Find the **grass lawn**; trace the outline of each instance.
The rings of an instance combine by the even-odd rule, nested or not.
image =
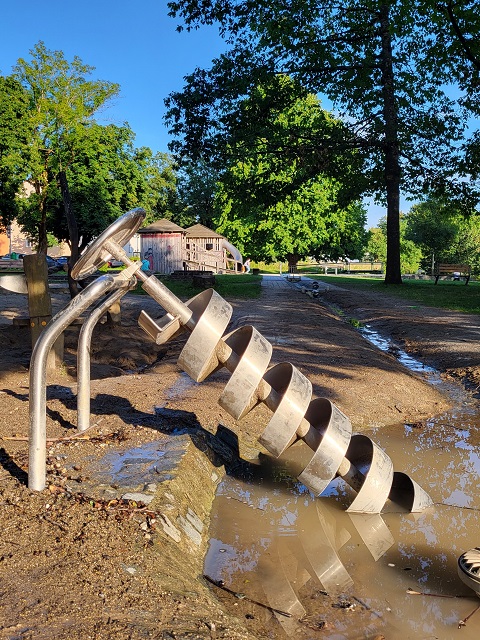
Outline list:
[[[429,306],[471,313],[480,314],[480,282],[472,281],[466,286],[464,280],[458,281],[439,281],[436,286],[433,280],[405,280],[402,285],[386,285],[382,279],[378,279],[358,276],[321,276],[311,275],[312,279],[318,280],[351,290],[366,291],[395,296],[411,301],[413,306],[417,303]]]
[[[224,274],[215,276],[216,283],[214,288],[224,299],[235,298],[257,298],[260,294],[262,277],[260,275],[244,274],[229,275]],[[157,276],[159,280],[173,292],[178,297],[185,300],[193,297],[202,291],[193,287],[191,280],[182,280],[161,276]],[[139,282],[136,289],[133,293],[145,294]]]

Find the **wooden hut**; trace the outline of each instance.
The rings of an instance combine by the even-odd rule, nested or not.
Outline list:
[[[188,269],[212,270],[216,273],[227,271],[231,271],[238,272],[241,268],[241,256],[234,246],[229,243],[225,237],[199,223],[186,229],[185,260]]]
[[[176,270],[181,270],[184,268],[185,244],[185,230],[171,221],[165,219],[161,219],[144,228],[139,229],[141,258],[147,258],[150,263],[150,270],[157,273],[164,274],[170,274]]]

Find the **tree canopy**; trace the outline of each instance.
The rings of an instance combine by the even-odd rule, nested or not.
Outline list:
[[[408,215],[400,213],[400,261],[402,274],[407,274],[416,273],[423,264],[423,257],[422,248],[413,241],[408,233]],[[365,257],[375,261],[380,261],[384,263],[386,259],[387,243],[387,221],[385,216],[379,220],[378,227],[371,228],[368,233],[368,238],[365,249]]]
[[[20,58],[14,68],[13,78],[22,86],[28,97],[28,107],[25,117],[29,134],[22,152],[25,168],[23,174],[17,174],[20,184],[29,183],[22,206],[22,214],[32,236],[37,240],[39,252],[47,252],[47,202],[51,197],[50,190],[55,187],[58,174],[64,170],[72,160],[74,142],[83,135],[83,130],[91,121],[96,112],[118,93],[118,85],[110,82],[86,79],[94,68],[85,64],[77,57],[68,63],[62,51],[49,51],[41,40],[31,51],[31,60]]]
[[[69,189],[82,246],[87,244],[121,214],[135,206],[143,206],[146,210],[150,221],[168,216],[170,192],[174,192],[175,178],[167,158],[162,155],[154,156],[149,148],[134,149],[134,132],[126,124],[121,127],[113,125],[102,126],[95,123],[89,123],[70,141],[72,154],[68,167]],[[47,218],[47,228],[59,240],[71,242],[69,225],[65,215],[60,184],[52,174],[47,198],[44,206]],[[24,209],[18,220],[31,235],[35,233],[36,218],[30,214],[35,205],[35,193],[29,198],[22,201]]]
[[[62,52],[48,50],[42,41],[31,50],[31,60],[19,59],[12,76],[0,79],[0,189],[3,197],[0,214],[7,224],[15,217],[40,250],[46,252],[49,234],[68,242],[72,253],[71,267],[78,256],[80,246],[84,246],[122,213],[135,206],[144,206],[149,222],[162,217],[171,217],[179,207],[176,191],[176,168],[170,155],[162,153],[153,154],[148,147],[134,148],[134,133],[126,122],[121,126],[98,124],[93,117],[118,93],[118,85],[110,82],[89,79],[94,69],[76,57],[69,63]]]
[[[228,129],[238,112],[238,105],[252,89],[279,73],[290,76],[312,93],[326,94],[350,131],[350,140],[365,156],[366,191],[387,204],[388,253],[386,282],[400,283],[400,191],[418,194],[456,172],[460,138],[465,125],[467,110],[473,108],[466,98],[460,106],[448,97],[445,87],[453,82],[463,87],[466,96],[472,95],[478,73],[468,58],[449,15],[448,6],[457,16],[463,32],[479,33],[480,17],[471,7],[458,15],[456,5],[423,0],[343,0],[333,3],[322,0],[286,3],[275,0],[179,0],[168,3],[172,14],[184,19],[179,28],[195,29],[204,24],[217,24],[231,48],[213,62],[210,70],[197,69],[187,78],[184,90],[171,95],[168,101],[171,130],[177,137],[175,151],[191,158],[198,155],[208,158],[216,151],[215,140]],[[336,141],[328,140],[325,148],[334,149]],[[468,37],[468,45],[477,47]]]
[[[362,157],[347,145],[337,147],[335,152],[326,153],[323,146],[315,147],[314,140],[346,139],[344,126],[323,109],[317,97],[307,92],[289,77],[278,75],[265,84],[257,86],[239,106],[236,122],[231,124],[227,135],[218,146],[223,158],[224,170],[219,172],[214,203],[215,221],[219,231],[226,234],[246,254],[257,260],[275,260],[287,258],[294,262],[302,256],[328,256],[336,259],[341,256],[357,257],[364,237],[365,212],[356,202]]]
[[[241,206],[241,201],[229,198],[221,190],[218,195],[220,214],[216,219],[216,227],[219,232],[225,234],[240,250],[243,254],[255,260],[263,260],[267,262],[287,260],[294,264],[301,258],[309,256],[319,259],[336,259],[347,256],[354,258],[361,257],[365,238],[364,225],[366,218],[365,210],[358,204],[353,204],[341,210],[337,209],[334,202],[335,186],[325,179],[316,179],[298,189],[294,194],[286,196],[283,201],[269,206],[256,207],[252,205],[247,208]]]
[[[29,105],[28,95],[19,82],[13,78],[0,76],[0,227],[6,227],[18,214],[18,201],[17,197],[22,177],[26,175],[26,167],[28,160],[25,154],[31,134],[29,129],[27,116]]]
[[[423,252],[423,265],[426,270],[430,270],[434,262],[465,263],[470,265],[473,273],[478,273],[480,268],[480,215],[465,216],[455,200],[447,200],[443,198],[430,198],[412,207],[406,216],[406,237],[417,245]]]
[[[172,218],[179,226],[186,227],[199,223],[211,228],[213,223],[214,211],[214,202],[219,173],[214,167],[199,159],[183,165],[177,175],[177,193],[179,206]]]

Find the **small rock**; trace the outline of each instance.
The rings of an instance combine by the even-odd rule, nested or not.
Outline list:
[[[177,521],[178,523],[192,541],[199,546],[202,540],[201,536],[198,530],[186,519],[181,516],[178,516]]]
[[[172,523],[166,515],[160,513],[158,518],[163,528],[164,532],[177,542],[180,542],[181,538],[180,532]]]
[[[136,502],[140,502],[148,504],[153,500],[154,496],[150,494],[148,494],[137,492],[132,492],[130,493],[126,493],[121,496],[123,500],[131,500]]]
[[[201,520],[191,508],[188,508],[186,516],[187,520],[196,528],[198,532],[202,533],[204,526]]]

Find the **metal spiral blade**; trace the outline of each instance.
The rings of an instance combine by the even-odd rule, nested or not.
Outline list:
[[[259,441],[273,456],[278,457],[301,437],[313,451],[312,456],[297,478],[316,495],[320,495],[338,474],[358,492],[348,509],[351,513],[380,513],[389,498],[410,511],[420,511],[432,505],[431,499],[421,487],[404,473],[394,472],[390,457],[368,437],[360,434],[353,434],[350,420],[327,398],[312,398],[312,384],[295,366],[286,362],[269,367],[272,351],[272,345],[253,326],[243,326],[224,336],[232,314],[232,307],[213,290],[206,290],[185,304],[189,311],[187,326],[191,332],[177,363],[191,377],[199,383],[220,367],[226,367],[232,375],[219,399],[220,405],[234,418],[238,420],[244,417],[260,403],[264,403],[273,414],[259,436]],[[138,322],[157,343],[167,341],[171,335],[177,335],[181,321],[178,316],[170,315],[158,325],[143,312]]]

